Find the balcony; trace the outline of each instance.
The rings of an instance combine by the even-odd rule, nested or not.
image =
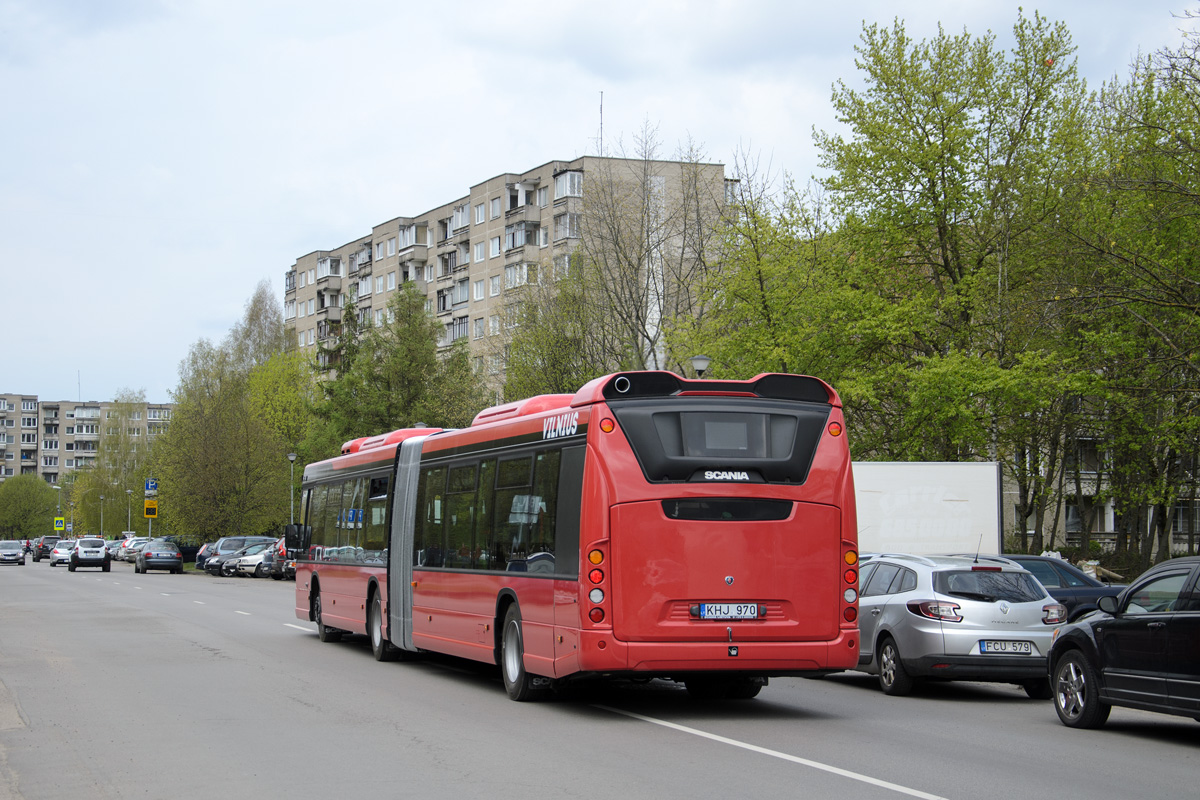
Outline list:
[[[318,322],[341,322],[342,318],[342,307],[330,305],[315,311]]]
[[[317,285],[321,290],[328,291],[340,292],[342,285],[342,279],[340,275],[328,275],[317,279]]]
[[[535,205],[518,206],[505,212],[505,220],[507,224],[513,224],[522,220],[536,223],[540,223],[541,219],[541,208]]]

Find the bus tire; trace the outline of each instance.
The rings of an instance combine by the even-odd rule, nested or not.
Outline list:
[[[523,663],[523,641],[522,620],[518,604],[514,603],[507,608],[504,620],[501,637],[500,667],[506,691],[512,700],[522,702],[537,699],[544,694],[544,690],[534,685],[534,679],[526,670]]]
[[[323,621],[321,598],[319,589],[311,598],[313,619],[317,626],[318,636],[321,642],[336,642],[341,640],[342,631],[326,626]]]
[[[382,662],[396,660],[396,650],[391,643],[384,638],[383,632],[381,603],[379,593],[377,592],[373,595],[368,611],[368,631],[370,636],[373,655],[376,660]]]

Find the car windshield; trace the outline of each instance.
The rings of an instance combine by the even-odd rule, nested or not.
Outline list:
[[[165,541],[156,541],[154,542],[148,543],[144,549],[147,551],[164,552],[178,552],[178,548],[173,542]]]
[[[941,594],[988,602],[1006,601],[1011,602],[1032,602],[1045,598],[1045,590],[1030,574],[1022,572],[985,570],[940,571],[934,574],[934,590]]]
[[[102,547],[104,546],[104,541],[100,539],[85,539],[78,542],[79,546],[91,548]]]
[[[23,549],[23,545],[21,543],[14,541],[4,541],[0,543],[0,550],[19,550]]]

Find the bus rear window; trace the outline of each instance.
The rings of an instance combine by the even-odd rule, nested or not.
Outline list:
[[[610,401],[610,405],[641,464],[647,479],[653,482],[680,482],[714,480],[803,484],[831,409],[828,404],[757,399],[700,398],[688,399],[674,397],[667,400],[658,399]]]

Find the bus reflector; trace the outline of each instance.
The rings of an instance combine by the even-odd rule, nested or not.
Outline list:
[[[844,619],[848,622],[854,622],[857,618],[857,609],[852,606],[846,608],[843,613]]]
[[[598,584],[602,582],[604,578],[604,572],[598,569],[594,569],[589,572],[589,578],[594,584]]]
[[[593,607],[589,612],[589,619],[595,623],[599,623],[603,621],[605,617],[604,610],[598,607]],[[602,641],[600,644],[601,650],[605,646]]]
[[[589,592],[589,600],[596,604],[603,602],[604,598],[604,593],[602,589],[594,588]]]
[[[857,574],[856,570],[852,569],[847,569],[844,574],[845,581],[849,584],[853,584],[857,582]]]
[[[605,433],[610,433],[615,429],[615,425],[612,419],[606,418],[601,421],[600,426],[601,430]]]
[[[828,430],[831,435],[835,437],[840,436],[843,430],[842,426],[839,422],[834,422],[829,425]]]
[[[856,552],[852,550],[847,550],[844,556],[844,560],[846,564],[851,565],[856,564],[858,560],[858,556]]]
[[[598,565],[603,562],[604,557],[602,551],[598,550],[591,550],[588,556],[590,562],[594,565]]]

